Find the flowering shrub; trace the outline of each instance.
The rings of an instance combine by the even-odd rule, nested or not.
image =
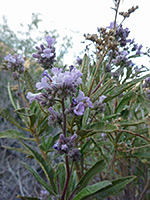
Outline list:
[[[54,38],[46,36],[47,47],[42,44],[37,48],[37,54],[33,54],[34,57],[44,70],[41,76],[41,81],[36,83],[27,69],[25,69],[23,57],[20,55],[13,56],[9,54],[4,59],[4,70],[12,71],[14,79],[18,81],[18,87],[20,99],[19,103],[14,100],[12,91],[8,87],[11,102],[16,112],[22,121],[21,125],[11,116],[7,110],[0,108],[0,115],[22,130],[30,132],[32,136],[27,138],[22,132],[14,130],[7,130],[0,133],[0,138],[18,139],[25,149],[13,148],[18,151],[26,152],[29,158],[33,158],[38,162],[46,177],[41,177],[30,165],[23,163],[24,167],[29,170],[41,185],[41,192],[39,197],[23,197],[19,195],[18,198],[23,199],[59,199],[63,200],[98,199],[104,199],[115,195],[117,199],[142,199],[146,196],[146,192],[150,181],[148,168],[150,155],[148,152],[150,145],[150,125],[149,120],[150,104],[149,100],[150,96],[150,74],[143,75],[144,67],[140,69],[132,59],[145,54],[142,51],[142,45],[136,44],[134,40],[128,39],[130,32],[128,28],[123,28],[123,24],[117,25],[115,16],[115,21],[105,28],[98,28],[98,34],[85,35],[85,38],[94,44],[96,48],[94,60],[85,53],[84,58],[77,57],[76,66],[63,67],[61,68],[54,66],[56,59],[55,49],[53,46]],[[125,13],[120,13],[125,19],[138,8],[133,7]],[[30,140],[34,141],[39,147],[39,151],[35,151],[33,146],[27,144]],[[115,1],[116,17],[118,13],[119,1]],[[139,167],[142,171],[139,173]],[[146,184],[138,184],[141,182]]]

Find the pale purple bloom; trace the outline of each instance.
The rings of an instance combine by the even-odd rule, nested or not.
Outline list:
[[[42,43],[40,46],[41,47],[36,47],[37,51],[37,53],[32,55],[33,57],[37,59],[37,62],[41,64],[41,66],[45,69],[52,68],[53,63],[55,62],[55,58],[56,54],[55,52],[55,48],[52,46],[55,40],[56,39],[49,37],[51,36],[47,36],[46,38],[47,44],[46,48]]]
[[[43,53],[41,53],[41,57],[44,58],[48,58],[48,59],[52,57],[54,55],[53,51],[52,53],[50,48],[47,48],[43,50]]]
[[[50,87],[50,83],[49,85],[47,77],[43,77],[41,80],[41,82],[36,83],[36,86],[38,90],[45,89],[45,88],[49,88]]]
[[[17,55],[16,53],[13,57],[11,54],[8,54],[8,55],[4,57],[4,59],[6,63],[6,69],[13,72],[18,73],[14,75],[16,76],[14,76],[16,80],[19,76],[19,74],[23,73],[25,68],[24,67],[24,60],[22,55]]]
[[[50,37],[52,36],[48,36],[47,35],[46,40],[48,44],[49,49],[55,41],[55,38]]]
[[[73,112],[77,115],[83,115],[86,107],[93,107],[92,104],[92,103],[89,97],[86,97],[82,91],[80,90],[79,89],[79,93],[76,99],[73,98],[72,101]]]
[[[28,98],[30,103],[32,103],[33,99],[34,100],[42,94],[43,93],[38,93],[34,94],[30,92],[28,92],[27,95],[27,100]]]
[[[83,102],[80,102],[74,107],[73,112],[77,115],[83,115],[85,110],[85,106]]]

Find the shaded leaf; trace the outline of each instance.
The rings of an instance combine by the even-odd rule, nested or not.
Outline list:
[[[34,157],[40,165],[44,172],[46,176],[54,191],[55,194],[56,192],[56,187],[54,181],[55,173],[53,169],[48,162],[44,160],[44,159],[39,153],[35,151],[30,147],[22,141],[20,141],[30,152]]]
[[[103,103],[105,103],[109,101],[118,96],[124,92],[130,89],[132,89],[132,87],[133,87],[139,82],[143,80],[147,77],[150,76],[149,74],[147,75],[146,75],[140,78],[136,79],[135,79],[122,85],[115,90],[114,90],[112,95],[110,95],[106,98],[104,99]]]
[[[0,108],[0,115],[8,121],[15,125],[17,127],[23,130],[27,130],[27,129],[21,126],[9,112],[10,111],[8,111],[4,109]]]
[[[104,94],[105,91],[109,88],[110,88],[110,87],[112,84],[113,80],[111,79],[110,79],[100,87],[99,86],[99,90],[98,88],[97,91],[91,95],[90,94],[90,98],[92,101],[93,102],[97,100],[98,100],[99,97]]]
[[[3,138],[14,139],[18,138],[26,140],[34,140],[34,138],[26,138],[23,133],[17,130],[11,129],[1,132],[0,133],[0,138]]]
[[[9,81],[7,87],[10,100],[14,108],[15,110],[16,108],[16,107],[14,99],[11,91],[10,85]]]
[[[77,185],[76,188],[76,190],[77,188],[79,192],[81,190],[86,186],[87,186],[88,183],[91,179],[93,177],[98,173],[99,173],[103,170],[105,166],[105,161],[103,160],[101,160],[99,161],[92,166],[84,175],[80,180]]]
[[[111,182],[109,181],[103,181],[98,183],[97,183],[86,187],[79,192],[75,197],[74,200],[80,200],[84,199],[93,195],[100,190],[102,190],[102,189],[107,187],[107,186],[111,185]]]
[[[22,153],[29,155],[30,155],[29,151],[25,149],[20,148],[16,148],[7,146],[1,146],[4,148],[16,151]]]
[[[24,73],[24,77],[25,79],[26,85],[29,91],[33,93],[36,93],[37,89],[36,91],[35,83],[33,79],[29,73],[27,69],[26,69]]]
[[[65,174],[65,168],[63,163],[59,164],[59,165],[56,172],[57,176],[58,177],[60,186],[61,192],[63,191],[65,180],[66,175]]]
[[[54,192],[47,183],[40,177],[36,171],[34,171],[32,167],[23,162],[22,163],[27,170],[30,171],[30,172],[37,180],[46,190],[50,192],[50,194],[56,195],[55,194]]]
[[[134,176],[129,176],[131,177],[126,177],[120,178],[116,180],[111,181],[112,183],[112,185],[106,187],[102,190],[100,191],[95,195],[93,196],[96,197],[97,200],[102,200],[106,197],[113,196],[113,195],[117,195],[120,191],[124,189],[126,185],[133,181],[136,177]]]

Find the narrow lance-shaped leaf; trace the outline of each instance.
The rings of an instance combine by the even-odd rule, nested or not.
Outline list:
[[[93,196],[94,194],[100,190],[102,190],[102,189],[107,187],[108,186],[112,184],[110,181],[104,181],[97,183],[86,187],[79,192],[75,197],[74,200],[81,200],[86,198],[89,197]]]
[[[29,130],[25,128],[20,125],[15,119],[7,110],[0,108],[0,115],[8,121],[15,125],[17,127],[23,130],[27,130],[27,131]]]
[[[111,181],[112,183],[112,185],[106,187],[102,190],[101,190],[95,195],[93,196],[96,197],[97,200],[102,200],[107,197],[111,196],[116,195],[122,190],[124,189],[126,185],[133,181],[136,177],[134,176],[129,176],[131,177],[126,177],[120,178],[116,180]]]
[[[15,110],[16,109],[18,108],[16,107],[14,99],[11,91],[10,85],[9,81],[7,87],[8,88],[8,92],[10,100]]]
[[[48,162],[44,160],[44,159],[39,153],[35,151],[30,147],[27,145],[22,141],[20,141],[31,153],[40,165],[44,172],[46,176],[54,191],[55,194],[56,192],[56,187],[54,181],[55,173],[53,169]]]
[[[54,192],[47,183],[38,175],[36,171],[33,170],[31,166],[27,165],[27,164],[22,162],[22,163],[27,170],[31,172],[31,173],[37,180],[46,190],[50,192],[50,194],[56,195],[55,194]]]
[[[110,87],[112,84],[113,80],[111,79],[109,80],[100,87],[98,88],[96,92],[93,93],[90,97],[93,102],[97,100],[100,96],[104,94],[105,91],[109,88],[110,88]]]
[[[78,189],[78,191],[79,191],[86,186],[87,186],[88,183],[91,179],[93,177],[98,173],[99,173],[103,170],[105,166],[105,161],[103,160],[101,160],[99,161],[88,170],[80,180],[78,184],[77,185],[75,190]]]
[[[30,140],[34,140],[34,138],[26,138],[23,133],[17,130],[11,129],[1,132],[0,133],[0,139],[3,138],[14,139],[21,138],[19,139]]]
[[[33,93],[36,93],[36,89],[35,84],[33,79],[27,70],[25,70],[24,75],[24,76],[26,83],[27,87],[29,90],[30,91]]]
[[[6,146],[1,146],[4,148],[16,151],[22,153],[29,155],[30,155],[30,153],[27,149],[17,148]]]
[[[138,83],[143,80],[147,77],[150,76],[150,74],[149,74],[147,75],[146,75],[140,78],[136,79],[133,80],[122,85],[115,90],[112,95],[109,95],[106,99],[105,98],[103,102],[105,103],[109,101],[118,96],[127,90],[131,89],[132,87]]]

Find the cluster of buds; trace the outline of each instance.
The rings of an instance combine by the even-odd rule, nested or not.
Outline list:
[[[117,46],[120,44],[115,40],[115,33],[114,29],[110,29],[104,28],[100,27],[102,28],[98,28],[98,31],[100,35],[95,34],[89,35],[91,34],[85,35],[85,37],[86,39],[96,43],[97,50],[98,49],[101,53],[101,51],[113,49],[114,50],[118,50]]]
[[[74,161],[78,161],[80,158],[81,154],[77,148],[73,148],[75,147],[75,140],[77,139],[77,135],[75,133],[74,135],[70,137],[66,137],[62,134],[60,134],[60,138],[55,144],[53,147],[54,149],[58,151],[58,153],[62,155],[65,154],[71,159]]]
[[[128,18],[132,12],[133,13],[136,9],[140,8],[138,6],[134,7],[134,6],[131,8],[127,10],[129,11],[125,12],[119,12],[119,14],[125,18]]]
[[[106,97],[107,96],[104,95],[100,96],[98,101],[95,101],[95,102],[93,106],[97,113],[103,113],[105,109],[106,103],[103,103],[103,102]]]
[[[32,56],[37,59],[37,62],[45,69],[52,68],[53,64],[55,61],[55,55],[56,57],[55,48],[53,46],[54,41],[55,43],[55,39],[49,36],[47,36],[46,39],[47,44],[46,48],[42,43],[40,46],[41,47],[37,47],[36,45],[37,53],[38,54],[33,54]]]
[[[13,72],[13,77],[15,80],[19,78],[17,77],[21,76],[19,75],[23,73],[25,68],[24,65],[24,60],[22,55],[17,55],[16,53],[13,57],[11,54],[8,54],[8,55],[4,57],[5,63],[3,65],[5,70],[7,70]]]
[[[124,152],[128,152],[129,150],[129,148],[127,144],[123,142],[119,143],[118,142],[117,147],[118,151]]]

